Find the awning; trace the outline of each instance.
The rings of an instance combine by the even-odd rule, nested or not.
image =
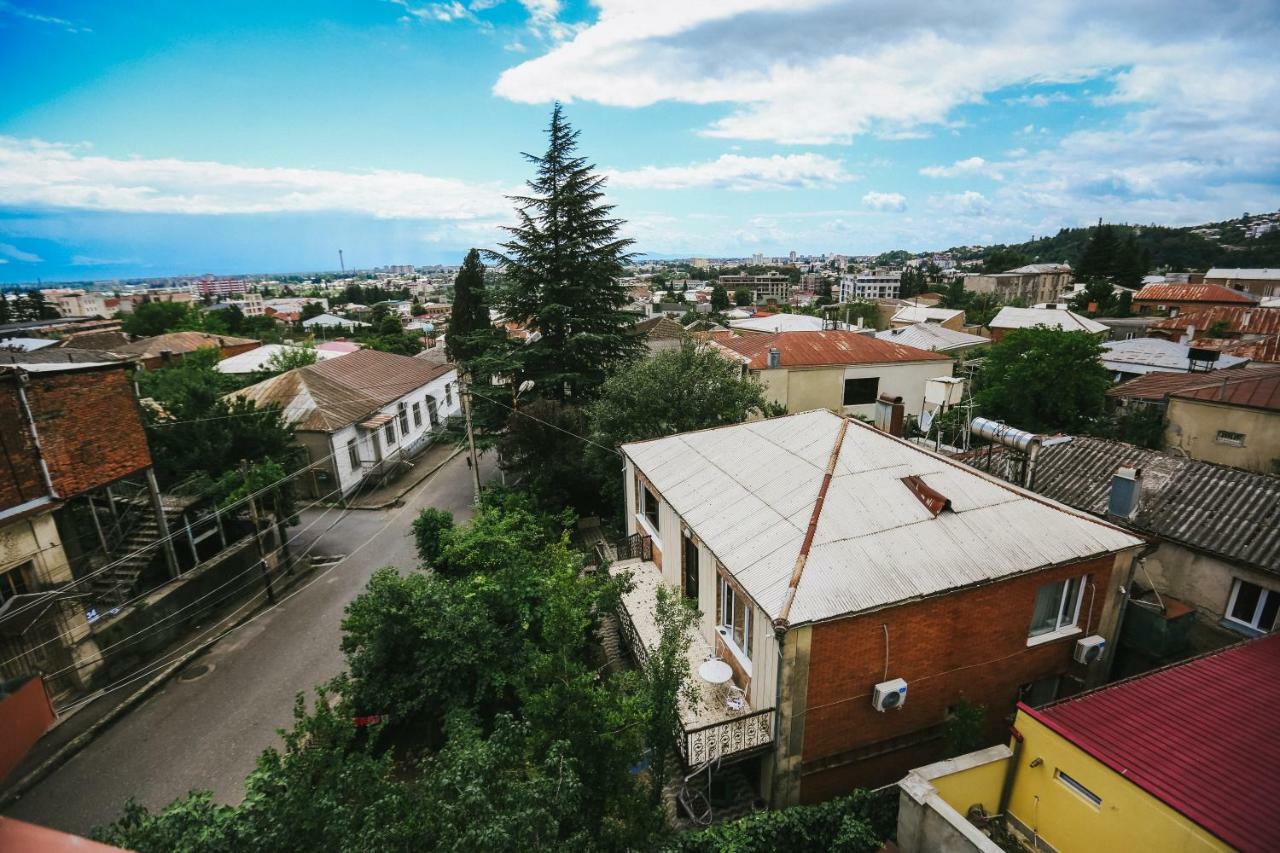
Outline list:
[[[361,427],[370,430],[377,430],[393,420],[395,416],[390,414],[377,414],[358,424]]]

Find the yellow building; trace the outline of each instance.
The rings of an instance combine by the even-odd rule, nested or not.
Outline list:
[[[1280,843],[1280,743],[1275,730],[1280,692],[1280,635],[1271,635],[1036,709],[1020,704],[1010,746],[998,746],[914,770],[900,784],[898,845],[902,851],[999,851],[996,840],[1015,840],[1028,849],[1097,853],[1112,851],[1270,851]]]

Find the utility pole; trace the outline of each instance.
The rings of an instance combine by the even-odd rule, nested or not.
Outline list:
[[[248,498],[249,509],[254,529],[254,539],[259,557],[259,563],[269,604],[275,605],[276,601],[261,537],[261,530],[256,500],[251,491]],[[243,482],[247,485],[248,477],[248,463],[243,461],[240,468]]]
[[[339,248],[338,252],[340,260],[340,265],[343,276],[345,276],[345,264],[343,256],[343,250]]]
[[[470,466],[472,470],[474,485],[474,501],[477,506],[480,500],[481,484],[478,459],[475,446],[471,414],[469,382],[469,377],[464,375],[462,383],[462,400],[470,458]]]

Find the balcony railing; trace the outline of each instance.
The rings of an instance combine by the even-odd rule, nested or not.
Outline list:
[[[706,725],[682,732],[679,747],[686,766],[696,767],[718,758],[740,757],[768,746],[773,742],[774,728],[774,708],[767,708],[721,722]]]
[[[652,538],[637,533],[613,542],[601,541],[596,545],[597,557],[601,563],[612,563],[634,559],[652,560]]]

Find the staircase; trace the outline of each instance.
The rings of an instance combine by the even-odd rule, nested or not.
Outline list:
[[[95,599],[106,609],[117,606],[132,597],[143,575],[152,563],[161,553],[160,532],[155,519],[148,513],[141,513],[108,558],[108,568],[93,576],[91,589]]]

